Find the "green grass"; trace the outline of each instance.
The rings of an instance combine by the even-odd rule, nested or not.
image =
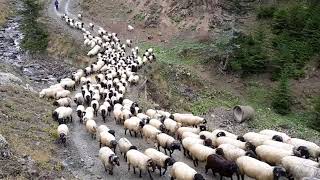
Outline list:
[[[242,93],[247,95],[239,97],[233,94],[228,89],[219,91],[212,85],[206,83],[196,74],[192,73],[192,76],[186,76],[183,72],[192,70],[195,65],[203,65],[203,51],[210,49],[214,51],[216,47],[213,43],[209,44],[181,41],[177,40],[168,45],[164,45],[144,43],[140,46],[143,53],[147,48],[152,47],[156,53],[157,61],[156,67],[159,69],[157,72],[159,76],[156,81],[162,81],[158,84],[165,84],[165,88],[160,90],[167,93],[166,97],[169,105],[169,109],[176,112],[191,112],[198,115],[206,114],[211,108],[223,107],[230,109],[236,105],[243,104],[252,106],[256,111],[255,119],[248,122],[248,127],[252,128],[256,131],[268,128],[282,130],[286,129],[290,134],[296,137],[311,139],[320,135],[319,132],[309,127],[311,116],[309,112],[297,112],[295,111],[285,116],[280,115],[274,112],[270,106],[272,89],[264,84],[258,83],[252,80],[243,80],[248,82]],[[190,99],[179,91],[179,87],[186,85],[192,88],[197,97],[193,99]],[[183,53],[187,48],[190,53]]]
[[[148,48],[151,47],[153,48],[155,53],[156,53],[157,61],[162,63],[166,63],[176,65],[188,65],[201,64],[205,63],[205,58],[200,58],[199,55],[208,51],[214,51],[217,47],[213,44],[206,44],[197,42],[187,41],[183,41],[175,40],[174,42],[165,45],[159,44],[142,43],[140,46],[143,51]]]
[[[312,117],[310,113],[306,112],[297,112],[295,111],[287,115],[283,116],[276,113],[272,110],[270,103],[270,99],[272,91],[268,88],[266,88],[262,83],[251,82],[246,90],[247,93],[247,97],[245,97],[245,102],[253,107],[256,111],[255,118],[251,121],[249,121],[249,126],[258,130],[267,129],[286,129],[293,134],[298,137],[304,138],[308,138],[320,135],[318,131],[311,129],[308,125]]]

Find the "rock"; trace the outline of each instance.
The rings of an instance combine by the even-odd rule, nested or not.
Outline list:
[[[4,137],[0,134],[0,150],[8,148],[8,143]]]
[[[102,177],[101,176],[97,176],[97,179],[102,179]]]
[[[84,162],[84,159],[81,158],[81,162]]]
[[[14,83],[18,84],[22,83],[22,80],[14,75],[10,73],[6,73],[0,72],[0,85],[3,84],[1,85],[6,84],[10,84]]]

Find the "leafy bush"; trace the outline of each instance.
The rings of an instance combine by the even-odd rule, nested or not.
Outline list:
[[[282,76],[277,89],[276,89],[272,98],[272,102],[271,104],[274,110],[279,114],[284,115],[289,114],[291,110],[292,98],[288,83],[288,79],[287,76]]]
[[[263,6],[259,8],[257,14],[257,18],[260,19],[267,19],[272,18],[274,13],[276,10],[277,9],[273,6],[269,6],[265,7]]]
[[[270,70],[273,79],[279,79],[284,70],[288,70],[288,78],[298,78],[304,75],[304,67],[314,55],[319,54],[320,50],[320,3],[301,3],[292,4],[277,8],[271,7],[262,7],[257,13],[258,18],[272,18],[269,24],[272,30],[271,32],[266,31],[268,38],[258,39],[256,35],[237,38],[236,43],[240,45],[240,48],[234,51],[234,57],[231,62],[231,70],[238,71],[245,73],[258,73],[265,72],[266,67]]]
[[[34,0],[23,0],[25,9],[21,11],[22,17],[23,17],[22,26],[22,30],[24,34],[24,37],[22,41],[22,46],[25,50],[29,50],[32,53],[43,52],[46,50],[48,43],[48,33],[45,28],[44,24],[41,23],[37,21],[37,20],[40,15],[41,6],[38,1]]]
[[[242,35],[235,40],[237,45],[238,43],[240,47],[241,48],[236,49],[234,54],[234,58],[232,62],[231,60],[230,66],[231,64],[231,69],[242,72],[242,74],[258,73],[265,72],[267,63],[267,56],[262,47],[263,39],[264,39],[263,34],[259,34],[261,35]]]
[[[316,117],[316,124],[319,125],[320,125],[320,96],[319,96],[316,98],[314,110]]]

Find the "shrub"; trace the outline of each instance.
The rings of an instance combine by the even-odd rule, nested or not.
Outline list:
[[[276,10],[277,9],[273,6],[269,6],[265,7],[263,6],[259,8],[257,14],[257,18],[260,19],[267,19],[272,18],[274,13]]]
[[[288,79],[286,75],[282,75],[278,86],[274,93],[273,97],[272,98],[272,102],[271,104],[274,110],[279,114],[284,115],[289,114],[291,110],[292,98],[291,93],[289,88]]]
[[[46,50],[48,43],[48,33],[45,27],[45,25],[37,21],[37,20],[40,15],[41,6],[38,1],[34,0],[24,0],[25,9],[21,12],[23,18],[22,25],[22,30],[24,34],[24,37],[22,41],[22,48],[26,50],[28,50],[32,53],[43,52]]]
[[[234,57],[230,64],[232,70],[243,72],[241,73],[243,74],[258,73],[265,72],[267,63],[267,56],[262,46],[263,40],[264,39],[263,35],[260,35],[256,34],[254,35],[242,35],[236,39],[236,44],[239,44],[240,48],[236,49],[234,55]]]
[[[320,96],[318,96],[315,101],[314,111],[316,116],[316,124],[319,125],[320,125]]]

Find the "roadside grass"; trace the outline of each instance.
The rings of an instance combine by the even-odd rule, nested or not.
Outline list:
[[[309,127],[312,116],[307,110],[304,112],[294,111],[288,115],[284,116],[277,114],[271,109],[270,100],[272,89],[264,84],[254,82],[248,82],[241,94],[246,94],[240,97],[234,95],[229,89],[221,90],[217,90],[217,88],[200,78],[199,75],[191,70],[197,65],[201,65],[205,66],[203,59],[208,58],[201,56],[208,50],[212,52],[216,51],[216,46],[212,44],[206,44],[195,42],[176,41],[166,45],[143,43],[140,46],[143,53],[149,46],[153,48],[157,58],[157,63],[154,68],[156,69],[150,73],[154,77],[150,79],[154,81],[154,86],[158,86],[155,90],[162,91],[153,99],[161,102],[166,106],[161,106],[176,112],[191,112],[198,115],[204,115],[213,108],[224,107],[229,110],[236,105],[241,104],[251,105],[256,111],[255,119],[247,122],[249,128],[256,131],[264,129],[276,129],[287,132],[292,136],[309,139],[315,139],[312,137],[319,137],[320,133]],[[194,96],[191,98],[183,92],[181,92],[181,87],[190,87]],[[186,75],[190,71],[190,76]],[[163,97],[157,97],[162,94]]]
[[[2,27],[5,23],[8,17],[13,13],[11,9],[10,8],[9,0],[0,0],[0,27]]]
[[[57,127],[56,123],[52,121],[50,113],[54,107],[47,101],[39,98],[37,94],[24,89],[20,86],[14,85],[4,85],[0,87],[1,97],[3,101],[0,104],[0,133],[8,140],[10,147],[18,156],[29,155],[34,159],[39,168],[43,171],[51,171],[56,163],[54,156],[55,147],[54,142],[58,136],[54,133]]]

